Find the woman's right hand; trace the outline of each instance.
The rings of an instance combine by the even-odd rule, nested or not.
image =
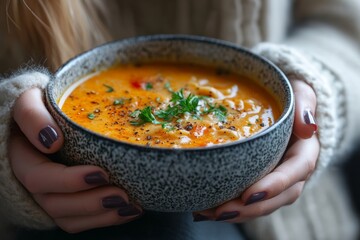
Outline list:
[[[44,105],[40,89],[35,88],[27,91],[18,99],[15,105],[13,116],[18,126],[12,130],[9,145],[9,155],[13,171],[17,178],[31,194],[34,199],[47,213],[61,229],[70,233],[74,233],[96,228],[126,223],[140,216],[142,211],[138,206],[129,204],[127,194],[119,188],[109,185],[108,174],[102,169],[96,166],[86,165],[69,167],[49,160],[45,154],[53,153],[60,149],[64,141],[62,132],[54,121]]]

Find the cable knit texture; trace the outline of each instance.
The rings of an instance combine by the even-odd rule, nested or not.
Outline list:
[[[253,51],[272,61],[291,79],[302,80],[313,88],[317,97],[316,119],[319,126],[318,134],[321,147],[316,169],[309,181],[307,181],[306,188],[298,201],[290,206],[282,208],[267,216],[250,221],[244,224],[245,231],[254,239],[262,239],[264,235],[270,240],[293,240],[314,239],[318,240],[357,239],[358,233],[358,219],[352,211],[351,206],[342,177],[338,170],[328,166],[334,155],[334,151],[338,148],[345,135],[339,129],[346,124],[346,103],[344,86],[337,75],[322,62],[307,54],[287,46],[267,43],[262,43],[255,47]]]
[[[39,229],[44,229],[53,227],[54,225],[52,221],[49,217],[35,202],[14,175],[11,168],[7,154],[8,144],[8,140],[10,133],[12,121],[11,112],[16,100],[22,93],[28,89],[37,87],[43,89],[46,85],[49,78],[43,70],[44,73],[36,71],[31,71],[6,79],[2,79],[0,82],[0,130],[1,134],[0,139],[0,207],[1,215],[6,218],[11,222],[25,227]]]
[[[288,77],[289,79],[296,80],[302,80],[311,86],[315,92],[317,97],[317,102],[316,117],[319,128],[318,134],[321,147],[320,153],[315,172],[312,176],[312,180],[318,176],[327,166],[332,158],[334,150],[338,143],[337,141],[342,138],[340,137],[341,131],[338,131],[338,125],[345,121],[344,115],[339,115],[338,108],[338,103],[340,103],[343,109],[345,105],[343,101],[344,99],[342,95],[344,94],[343,87],[340,82],[337,85],[333,84],[335,80],[334,74],[331,73],[330,69],[325,68],[319,61],[314,58],[308,57],[300,52],[290,47],[268,43],[263,43],[255,47],[253,51],[275,63]]]

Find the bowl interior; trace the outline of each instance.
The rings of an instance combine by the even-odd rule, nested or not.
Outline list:
[[[116,64],[126,64],[130,63],[139,64],[156,61],[157,62],[161,61],[177,63],[188,63],[212,67],[216,68],[223,71],[229,71],[241,75],[250,79],[265,87],[279,102],[282,113],[276,123],[264,131],[255,135],[262,134],[266,131],[270,131],[276,124],[284,119],[290,114],[294,101],[290,84],[286,77],[278,68],[268,61],[256,55],[245,49],[230,43],[218,40],[194,36],[172,35],[157,35],[132,38],[113,42],[100,46],[72,59],[61,67],[55,74],[53,81],[50,81],[47,89],[48,99],[50,103],[59,114],[68,121],[78,125],[64,115],[58,104],[65,91],[75,82],[85,76],[90,74],[110,67]]]

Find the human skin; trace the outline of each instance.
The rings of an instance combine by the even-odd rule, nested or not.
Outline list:
[[[48,214],[60,228],[69,233],[75,233],[95,228],[122,224],[134,220],[143,214],[140,206],[129,204],[127,195],[122,189],[108,184],[108,175],[104,170],[96,166],[74,166],[70,167],[50,161],[45,154],[53,153],[60,149],[64,140],[61,131],[47,110],[42,100],[42,95],[40,89],[30,89],[20,96],[15,105],[13,113],[13,117],[18,126],[12,132],[9,144],[9,155],[14,174],[29,192],[35,200]],[[288,148],[280,164],[270,173],[247,189],[240,198],[225,203],[218,207],[200,212],[194,213],[194,220],[212,220],[234,222],[243,222],[247,220],[268,214],[285,205],[293,203],[300,196],[305,182],[314,171],[319,152],[319,143],[316,135],[317,125],[313,122],[309,123],[304,120],[304,113],[308,111],[315,112],[316,104],[316,96],[311,87],[301,81],[291,80],[295,95],[295,104],[296,108],[293,135]],[[39,142],[39,132],[49,126],[57,132],[57,140],[47,147]]]
[[[302,81],[292,80],[292,85],[295,95],[295,118],[293,132],[288,148],[283,157],[280,164],[270,173],[247,189],[239,198],[225,203],[218,207],[200,212],[194,213],[194,220],[212,220],[234,222],[240,223],[261,216],[268,215],[280,207],[294,203],[302,193],[305,182],[311,175],[315,169],[320,147],[318,139],[316,135],[317,127],[316,123],[312,122],[305,122],[304,113],[310,111],[314,114],[316,106],[316,96],[311,87]]]

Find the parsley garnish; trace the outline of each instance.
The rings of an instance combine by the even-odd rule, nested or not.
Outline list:
[[[164,110],[160,110],[155,113],[155,115],[167,121],[169,121],[173,119],[171,118],[178,118],[182,116],[183,114],[188,113],[195,115],[197,115],[197,109],[199,101],[199,97],[192,94],[190,94],[185,98],[183,93],[183,89],[180,89],[180,90],[176,92],[172,92],[172,97],[171,101],[173,104],[173,106],[168,106],[168,108]]]
[[[89,119],[92,120],[95,118],[95,114],[93,113],[89,113],[88,116]]]
[[[130,124],[137,126],[144,125],[142,124],[149,123],[158,124],[162,124],[161,122],[157,121],[155,117],[152,112],[152,109],[149,105],[142,110],[137,110],[131,113],[130,117],[135,117],[139,119],[139,121],[131,121]]]
[[[169,82],[166,82],[164,86],[168,91],[172,93],[173,92],[174,92],[172,88],[171,87]]]
[[[145,88],[146,90],[150,90],[153,89],[153,85],[152,84],[148,82],[148,83],[145,84]]]
[[[114,88],[106,84],[103,84],[103,86],[104,86],[108,89],[105,91],[109,93],[114,91]]]
[[[121,98],[114,100],[113,105],[124,105],[126,101],[130,101],[132,99],[130,98]]]
[[[224,106],[221,105],[217,107],[218,106],[212,105],[208,103],[209,108],[205,111],[202,113],[207,114],[212,113],[217,117],[220,122],[224,122],[226,120],[227,110]]]
[[[217,106],[209,103],[207,98],[201,96],[197,96],[191,93],[186,97],[184,95],[183,88],[176,92],[172,90],[169,83],[165,83],[165,87],[172,93],[171,104],[168,105],[166,109],[160,110],[152,113],[152,109],[149,105],[142,110],[137,110],[132,112],[130,116],[134,118],[138,118],[138,121],[131,121],[130,124],[138,126],[146,123],[161,124],[164,129],[172,130],[173,128],[169,126],[170,121],[174,118],[180,119],[184,114],[191,114],[194,119],[201,119],[201,115],[213,113],[217,117],[219,121],[223,122],[226,120],[227,110],[223,105]],[[207,108],[200,112],[199,105],[199,100],[203,100],[207,102]],[[166,122],[161,122],[156,119],[156,117],[164,120]]]

